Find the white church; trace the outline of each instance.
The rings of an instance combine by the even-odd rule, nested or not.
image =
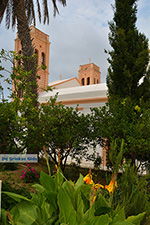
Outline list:
[[[77,77],[73,77],[68,79],[53,81],[55,82],[48,82],[49,73],[49,69],[50,47],[49,36],[31,25],[31,36],[33,39],[33,45],[35,49],[35,53],[37,54],[38,62],[38,66],[42,65],[42,64],[46,66],[46,70],[38,70],[38,74],[40,78],[38,81],[39,101],[41,103],[47,103],[51,97],[55,97],[56,94],[58,94],[57,101],[63,104],[68,107],[72,107],[76,108],[80,111],[85,114],[90,113],[90,108],[99,107],[105,105],[108,99],[107,96],[107,88],[106,83],[101,83],[101,73],[99,67],[93,63],[89,63],[84,65],[80,65],[79,68]],[[106,167],[106,150],[98,147],[97,151],[102,158],[102,168],[105,169]],[[15,40],[15,51],[21,54],[21,43],[18,37]],[[52,91],[43,91],[48,87],[46,86],[52,87]],[[83,162],[83,167],[87,163],[87,167],[90,166],[88,162]]]

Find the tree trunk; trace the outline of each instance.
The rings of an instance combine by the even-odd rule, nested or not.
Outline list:
[[[25,10],[24,0],[16,0],[17,7],[16,12],[17,18],[17,22],[18,36],[21,42],[22,48],[23,57],[23,66],[25,71],[30,73],[29,74],[26,84],[25,93],[24,97],[28,97],[31,98],[32,102],[36,107],[37,105],[37,100],[38,96],[37,89],[37,74],[36,76],[37,68],[37,64],[36,59],[37,58],[33,57],[34,51],[34,49],[32,45],[32,42],[30,34],[30,30],[28,21]]]

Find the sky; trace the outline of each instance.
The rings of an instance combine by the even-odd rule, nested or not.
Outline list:
[[[50,52],[49,81],[54,81],[56,80],[69,78],[75,76],[77,76],[79,67],[81,65],[89,63],[89,62],[94,63],[100,67],[101,75],[101,81],[104,82],[106,81],[107,71],[109,65],[107,61],[108,55],[104,51],[104,49],[108,50],[110,47],[108,39],[108,35],[109,31],[108,21],[111,21],[113,17],[113,13],[112,4],[114,4],[114,0],[67,0],[67,6],[63,7],[58,3],[60,14],[53,18],[53,12],[50,6],[50,21],[49,25],[39,24],[37,17],[37,28],[49,35],[49,39],[51,43],[50,48]],[[138,0],[137,26],[140,32],[144,33],[148,39],[150,36],[150,0]],[[0,26],[0,49],[3,48],[6,50],[14,50],[14,41],[16,34],[16,30],[13,31],[11,28],[7,30],[3,21]]]

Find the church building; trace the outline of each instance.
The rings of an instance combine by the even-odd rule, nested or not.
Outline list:
[[[50,98],[55,96],[58,92],[57,102],[60,102],[68,107],[72,107],[76,108],[83,113],[90,113],[90,109],[96,107],[104,106],[108,99],[107,96],[107,88],[106,83],[101,83],[101,76],[100,67],[93,63],[89,63],[84,65],[79,65],[78,73],[77,77],[74,77],[62,80],[58,80],[53,82],[48,82],[49,76],[49,69],[50,51],[50,47],[49,36],[33,26],[31,26],[31,36],[33,40],[32,42],[36,53],[39,66],[44,65],[46,66],[46,70],[39,69],[38,73],[39,77],[38,82],[39,102],[44,103],[48,102]],[[106,166],[106,154],[105,150],[99,151],[102,158],[102,166],[104,170]],[[15,51],[21,54],[21,43],[18,37],[15,40]],[[53,91],[45,91],[48,86],[52,87]]]

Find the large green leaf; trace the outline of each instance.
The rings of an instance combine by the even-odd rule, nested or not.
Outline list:
[[[122,221],[120,222],[112,223],[112,225],[134,225],[134,224],[126,221]]]
[[[84,205],[83,200],[81,196],[81,192],[79,188],[78,188],[75,193],[75,207],[77,214],[77,223],[79,224],[80,223],[82,218],[83,218],[84,214]]]
[[[83,176],[81,173],[76,183],[75,184],[75,189],[79,188],[83,183],[84,185]]]
[[[134,224],[135,225],[140,225],[140,224],[143,219],[145,215],[145,212],[141,213],[135,216],[131,216],[126,219],[127,222],[130,222]]]
[[[76,202],[75,197],[75,193],[74,184],[70,181],[65,181],[62,186],[65,191],[69,197],[71,201],[74,208],[75,210],[76,208],[75,200]]]
[[[82,201],[83,199],[84,209],[84,213],[88,210],[90,206],[90,202],[89,199],[87,199],[83,193],[81,193]]]
[[[80,212],[78,213],[83,214],[84,212],[84,205],[83,200],[81,196],[81,192],[80,189],[76,189],[78,190],[75,192],[75,204],[77,212]]]
[[[13,216],[13,220],[15,225],[32,225],[34,223],[38,225],[38,223],[36,221],[38,217],[37,209],[37,205],[36,207],[35,205],[31,203],[26,201],[23,201],[19,203],[11,210],[11,215]]]
[[[86,184],[84,184],[79,187],[80,188],[82,193],[85,197],[88,201],[89,200],[91,191],[91,186]]]
[[[94,218],[95,209],[94,204],[92,207],[88,209],[84,215],[84,218],[82,218],[86,221],[89,221],[93,216]]]
[[[55,177],[55,182],[56,182],[58,187],[59,187],[63,184],[64,178],[64,177],[61,170],[59,169],[56,174]]]
[[[96,200],[94,206],[95,204],[95,215],[98,216],[109,213],[112,209],[111,208],[108,203],[108,201],[106,201],[106,199],[100,194],[99,194],[97,199]]]
[[[97,217],[91,218],[90,223],[90,225],[109,225],[109,224],[111,220],[107,214],[106,215],[102,215]]]
[[[49,203],[50,203],[54,210],[57,210],[58,209],[57,200],[57,193],[55,192],[46,192],[45,195]]]
[[[54,211],[50,204],[46,202],[43,202],[40,208],[38,208],[37,213],[38,211],[38,216],[37,220],[38,224],[43,225],[47,225],[51,224],[50,221],[52,222],[52,221],[56,219],[56,217],[54,213]]]
[[[42,204],[44,204],[42,203],[46,201],[46,197],[45,197],[44,193],[38,193],[36,194],[32,194],[32,200],[31,198],[32,203],[38,206],[39,207],[41,207]]]
[[[15,193],[9,192],[1,192],[7,195],[12,198],[18,202],[20,202],[22,200],[29,201],[30,203],[31,200],[21,195]]]
[[[46,191],[50,192],[54,192],[56,189],[57,188],[55,183],[55,179],[42,171],[40,174],[40,182],[42,185],[46,190]]]
[[[60,212],[59,219],[60,223],[65,223],[71,225],[77,225],[76,216],[76,212],[74,208],[71,200],[70,197],[67,192],[64,188],[62,188],[59,190],[58,197],[58,203]]]
[[[34,187],[36,190],[37,191],[41,193],[45,191],[45,189],[42,185],[38,184],[35,184],[31,186]]]
[[[125,219],[125,215],[124,208],[123,208],[119,210],[118,210],[113,218],[112,223],[110,225],[114,223],[124,221]]]
[[[67,225],[69,224],[63,223],[59,224],[62,225]]]
[[[2,222],[3,225],[9,225],[9,223],[7,221],[7,215],[6,217],[7,211],[3,209],[1,211],[1,221],[0,222]],[[0,223],[0,224],[1,224],[2,223]]]

